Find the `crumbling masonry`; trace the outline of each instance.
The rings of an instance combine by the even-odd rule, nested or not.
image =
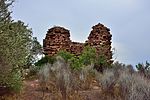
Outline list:
[[[65,50],[76,55],[80,55],[82,52],[85,45],[89,45],[95,48],[96,48],[97,54],[102,53],[105,55],[108,61],[111,61],[112,57],[111,44],[111,39],[112,35],[110,33],[110,29],[99,23],[99,24],[96,25],[92,27],[92,31],[90,33],[87,41],[85,41],[85,43],[72,42],[70,39],[70,34],[69,30],[66,29],[62,27],[54,27],[48,30],[45,39],[43,40],[43,44],[44,54],[47,55],[52,56],[56,54],[61,50]]]

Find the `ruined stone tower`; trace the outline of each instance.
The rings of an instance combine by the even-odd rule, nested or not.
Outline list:
[[[46,37],[43,41],[43,47],[45,56],[46,55],[52,56],[56,54],[61,50],[65,50],[71,53],[78,55],[80,55],[83,49],[83,43],[73,42],[70,40],[70,35],[69,30],[66,29],[62,27],[54,27],[50,29],[49,29],[46,35]]]
[[[43,47],[45,56],[46,55],[52,56],[57,53],[57,52],[61,50],[65,50],[69,51],[70,49],[69,44],[71,43],[69,30],[66,29],[62,27],[54,27],[50,29],[47,31],[46,37],[43,41]]]
[[[96,25],[92,27],[92,29],[91,34],[90,32],[87,42],[86,40],[86,44],[87,44],[95,48],[96,48],[97,52],[98,53],[100,54],[101,53],[105,55],[106,59],[110,60],[111,59],[112,59],[111,43],[112,34],[111,36],[110,32],[110,29],[99,23],[99,24]]]
[[[112,35],[110,33],[110,29],[99,23],[99,24],[96,25],[92,27],[92,31],[91,31],[87,40],[85,43],[72,42],[70,39],[70,34],[69,30],[66,29],[62,27],[54,27],[48,30],[45,39],[43,40],[43,44],[44,54],[47,55],[52,56],[56,54],[61,50],[65,50],[76,55],[80,55],[82,52],[85,45],[89,45],[95,48],[96,48],[97,54],[102,53],[106,56],[106,57],[109,62],[112,58],[111,45],[111,39]]]

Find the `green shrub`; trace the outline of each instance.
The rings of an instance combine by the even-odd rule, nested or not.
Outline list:
[[[10,75],[9,79],[8,83],[9,81],[8,85],[11,89],[17,92],[22,88],[22,80],[23,80],[21,76],[22,75],[21,72],[15,71],[17,72],[12,72],[11,77]]]
[[[136,67],[139,72],[143,75],[148,78],[150,78],[150,63],[148,63],[147,60],[145,64],[141,63],[137,64]]]
[[[37,74],[37,72],[41,69],[42,65],[41,66],[37,66],[34,65],[30,66],[28,75],[25,77],[28,78]]]
[[[57,55],[62,57],[67,63],[69,60],[72,69],[75,70],[79,70],[84,66],[90,65],[90,64],[95,62],[96,55],[96,51],[95,48],[89,47],[91,46],[86,46],[83,51],[81,55],[79,56],[75,56],[75,55],[70,53],[66,51],[60,51]]]
[[[69,58],[70,64],[71,69],[76,70],[81,70],[81,69],[83,66],[83,61],[82,63],[80,59],[76,57],[72,57],[70,60]]]
[[[66,63],[67,62],[69,61],[72,69],[75,70],[80,70],[83,66],[92,65],[90,64],[94,64],[99,67],[95,69],[98,69],[100,67],[106,67],[106,68],[110,65],[108,65],[106,57],[102,55],[103,54],[97,56],[96,53],[96,49],[92,47],[88,46],[86,46],[81,54],[82,55],[76,56],[75,55],[70,53],[66,51],[61,51],[56,55],[60,56],[65,59]]]
[[[61,56],[66,62],[73,57],[74,57],[74,54],[72,54],[66,51],[61,50],[61,51],[58,52],[57,56]]]
[[[108,65],[106,57],[102,55],[98,55],[98,56],[95,63],[99,65],[106,66],[104,67],[108,67]]]
[[[75,56],[75,55],[70,53],[66,51],[62,51],[58,52],[57,56],[61,56],[65,61],[70,63],[71,67],[70,65],[71,69],[76,70],[80,70],[83,65],[83,61],[82,63],[81,59],[79,59],[80,57],[79,56]]]
[[[9,74],[5,75],[2,76],[1,74],[2,77],[0,77],[0,86],[3,86],[8,88],[12,91],[19,92],[19,91],[22,87],[22,81],[21,72],[17,71],[13,71],[15,72],[10,72]]]
[[[6,87],[10,89],[10,91],[15,91],[16,92],[20,90],[22,86],[22,74],[20,70],[21,69],[12,69],[14,70],[10,69],[12,70],[8,69],[10,70],[7,69],[11,66],[3,64],[1,62],[0,66],[4,65],[2,66],[5,68],[1,69],[0,74],[0,86],[2,86]]]
[[[101,54],[102,55],[97,55],[97,57],[95,59],[95,64],[94,62],[95,66],[94,67],[97,71],[102,72],[103,72],[104,69],[110,68],[111,65],[107,62],[107,60],[105,56]]]
[[[42,58],[37,62],[36,61],[35,66],[41,66],[47,63],[53,64],[55,61],[55,57],[50,56],[46,56]]]
[[[47,56],[43,57],[32,66],[30,67],[30,71],[29,75],[34,76],[32,75],[38,74],[36,73],[40,71],[39,70],[44,66],[42,65],[48,64],[46,63],[53,64],[56,60],[57,59],[53,56]]]
[[[95,62],[96,54],[96,49],[89,46],[86,46],[83,51],[81,55],[80,54],[79,58],[84,65],[88,65]]]

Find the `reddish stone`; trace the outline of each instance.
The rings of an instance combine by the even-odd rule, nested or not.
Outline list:
[[[112,35],[110,33],[110,29],[99,23],[98,24],[92,27],[92,31],[90,33],[88,37],[88,40],[85,41],[85,43],[72,42],[70,39],[70,34],[69,30],[65,29],[66,28],[56,26],[48,30],[45,39],[43,40],[43,44],[44,54],[47,55],[52,56],[56,54],[61,50],[65,50],[76,55],[80,55],[83,50],[84,46],[87,45],[91,46],[95,48],[96,48],[98,54],[101,53],[105,54],[106,58],[107,58],[108,62],[111,62],[112,56],[111,45],[111,41]]]

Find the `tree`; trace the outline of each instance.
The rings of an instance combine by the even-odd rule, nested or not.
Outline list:
[[[16,89],[20,89],[21,83],[21,73],[25,65],[26,66],[27,66],[29,61],[29,56],[35,55],[41,51],[36,50],[39,48],[42,48],[38,45],[40,45],[36,39],[32,37],[32,30],[26,25],[21,21],[16,21],[16,22],[12,20],[10,14],[12,13],[9,11],[9,7],[12,5],[13,1],[14,0],[0,0],[0,86],[6,86],[16,90]]]
[[[136,69],[142,74],[146,77],[150,78],[150,64],[147,60],[145,64],[141,63],[139,63],[136,65]]]
[[[9,6],[13,4],[12,3],[15,1],[13,0],[0,0],[0,24],[2,24],[2,23],[7,21],[11,21],[11,15],[10,17],[11,12],[9,11],[8,10]]]
[[[96,53],[96,49],[92,47],[88,46],[85,46],[83,51],[81,55],[79,57],[81,61],[82,61],[84,65],[90,65],[91,63],[95,63]]]
[[[36,56],[40,54],[42,54],[42,48],[41,44],[37,41],[37,37],[33,37],[32,42],[31,54],[33,55],[37,55]]]
[[[40,43],[38,42],[36,37],[33,37],[31,41],[30,50],[30,52],[27,58],[27,63],[26,67],[28,68],[33,65],[37,60],[40,60],[36,58],[38,58],[38,56],[42,55],[42,47]]]
[[[6,70],[2,72],[4,73],[0,73],[3,77],[3,79],[1,76],[0,82],[3,82],[3,84],[8,85],[7,82],[9,78],[9,83],[10,83],[10,79],[11,74],[15,72],[19,74],[21,74],[22,67],[25,65],[26,65],[27,59],[28,54],[29,56],[30,51],[30,47],[32,36],[32,32],[23,22],[19,21],[15,22],[10,22],[6,24],[4,24],[0,30],[0,49],[1,47],[0,51],[1,61],[2,66],[0,66],[1,69],[5,69]],[[3,66],[4,65],[6,66]]]

